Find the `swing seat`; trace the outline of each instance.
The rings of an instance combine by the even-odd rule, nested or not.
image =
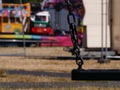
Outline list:
[[[72,72],[71,76],[72,74],[71,79],[74,80],[106,80],[115,81],[119,81],[120,79],[120,70],[118,69],[106,69],[108,70],[100,69],[87,69],[89,70],[80,69],[82,70],[74,69],[73,68]]]

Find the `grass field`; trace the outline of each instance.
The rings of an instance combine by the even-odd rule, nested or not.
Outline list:
[[[107,81],[72,81],[70,77],[71,70],[77,68],[77,65],[76,65],[74,60],[53,60],[37,58],[33,57],[33,58],[12,56],[1,56],[0,59],[0,70],[5,72],[6,73],[5,77],[0,77],[0,90],[58,90],[56,89],[61,90],[120,90],[120,82],[114,81],[115,82]],[[27,54],[31,55],[34,51],[34,55],[45,55],[55,56],[59,56],[72,55],[69,53],[62,50],[64,49],[60,48],[56,47],[57,48],[41,48],[39,51],[39,48],[28,48],[27,50]],[[97,60],[86,60],[85,59],[83,68],[86,69],[94,69],[99,68],[108,69],[120,69],[120,61],[113,61],[113,60],[109,63],[101,64],[97,63]],[[9,51],[20,50],[17,48],[9,48]],[[8,53],[7,49],[6,50]]]

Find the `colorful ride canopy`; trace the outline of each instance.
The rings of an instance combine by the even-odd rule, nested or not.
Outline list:
[[[82,20],[83,20],[85,13],[85,9],[84,5],[83,0],[44,0],[42,5],[43,9],[49,8],[53,8],[57,10],[55,11],[59,11],[63,9],[68,9],[68,7],[67,4],[68,6],[67,2],[71,2],[69,4],[72,12],[79,18]]]

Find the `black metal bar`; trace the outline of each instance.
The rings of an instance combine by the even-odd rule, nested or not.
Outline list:
[[[102,69],[95,69],[83,70],[73,69],[72,72],[72,77],[71,75],[72,80],[103,80],[116,81],[120,81],[120,70],[114,69],[110,69],[106,70]]]

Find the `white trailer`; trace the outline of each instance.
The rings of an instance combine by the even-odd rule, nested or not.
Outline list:
[[[117,50],[113,49],[113,43],[114,39],[112,37],[113,35],[111,27],[112,23],[111,25],[111,13],[112,15],[111,8],[112,10],[111,5],[111,0],[84,0],[85,8],[86,8],[86,12],[84,20],[84,23],[87,27],[85,34],[85,40],[83,40],[85,44],[87,49],[90,49],[90,51],[83,51],[81,54],[81,55],[89,57],[94,57],[92,58],[96,57],[98,57],[96,58],[101,57],[102,61],[104,59],[104,55],[106,59],[108,58],[112,58],[112,56],[115,56]]]
[[[111,48],[111,39],[110,26],[108,20],[109,22],[108,18],[109,20],[108,15],[108,5],[109,1],[108,3],[109,0],[84,0],[85,8],[86,8],[86,12],[84,20],[84,24],[87,26],[86,37],[87,43],[86,43],[87,48],[99,48],[104,47],[104,48],[108,47],[106,48]]]

